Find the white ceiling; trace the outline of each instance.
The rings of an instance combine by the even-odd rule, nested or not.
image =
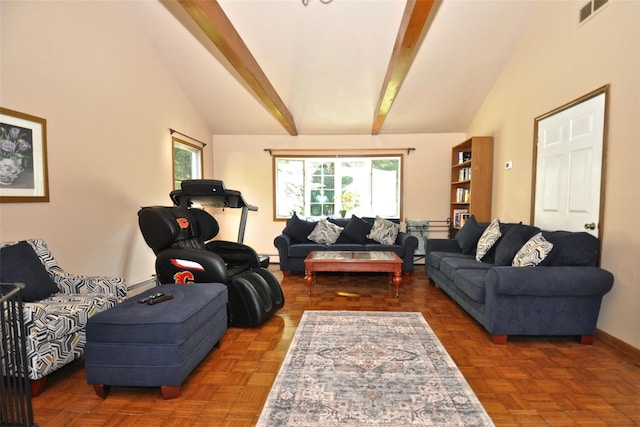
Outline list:
[[[299,0],[220,0],[219,3],[292,115],[299,134],[371,134],[374,115],[405,6],[405,0],[335,0],[328,4],[313,0],[306,6]],[[542,2],[529,0],[445,0],[434,5],[432,16],[412,66],[379,133],[429,133],[464,132],[511,56]],[[214,46],[177,2],[168,0],[160,2],[127,2],[142,30],[152,41],[160,56],[179,82],[214,134],[287,134],[286,130],[262,105]]]

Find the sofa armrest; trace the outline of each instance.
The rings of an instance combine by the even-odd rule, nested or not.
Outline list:
[[[396,244],[404,247],[406,253],[410,253],[412,257],[418,245],[418,239],[416,236],[403,232],[399,232],[396,239]]]
[[[23,302],[23,317],[27,331],[27,336],[34,332],[30,329],[34,326],[33,325],[39,326],[46,324],[47,320],[46,314],[46,310],[43,303],[39,302]]]
[[[402,268],[404,272],[412,272],[414,269],[414,255],[418,245],[418,239],[416,236],[403,232],[399,232],[395,244],[403,247],[403,266]]]
[[[160,284],[178,283],[176,284],[199,283],[228,283],[230,274],[223,259],[217,254],[208,250],[193,248],[169,248],[158,252],[156,259],[155,267]]]
[[[279,234],[274,240],[274,246],[279,249],[285,249],[292,245],[293,244],[293,240],[290,235],[284,234]]]
[[[437,239],[431,238],[425,238],[425,253],[433,252],[437,251],[440,252],[444,252],[463,253],[458,243],[455,239],[447,239],[441,238]]]
[[[606,270],[596,267],[585,266],[529,267],[519,267],[502,266],[492,268],[486,275],[486,292],[500,295],[537,296],[602,296],[611,290],[614,280],[613,274]]]
[[[292,238],[286,234],[279,234],[274,240],[274,246],[277,248],[279,257],[279,262],[281,270],[289,270],[289,263],[288,250],[290,246],[294,243]]]
[[[61,292],[68,294],[109,294],[117,296],[119,301],[125,300],[127,294],[127,288],[125,279],[120,277],[92,276],[77,275],[66,272],[58,267],[48,268],[48,270]]]

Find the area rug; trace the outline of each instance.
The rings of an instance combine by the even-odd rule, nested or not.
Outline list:
[[[395,312],[307,311],[303,315],[259,419],[257,426],[373,426],[493,426],[493,423],[455,364],[420,313]]]

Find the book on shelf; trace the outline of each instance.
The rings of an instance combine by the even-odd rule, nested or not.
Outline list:
[[[463,163],[471,160],[471,152],[469,151],[460,151],[462,152],[458,152],[458,163]]]
[[[461,228],[464,223],[468,217],[468,210],[466,209],[454,209],[453,214],[453,226],[456,228]]]
[[[471,168],[469,167],[464,167],[459,170],[459,175],[458,180],[461,181],[466,181],[471,179]]]
[[[461,229],[463,227],[470,216],[470,214],[468,213],[462,213],[461,216],[461,221],[460,225]]]
[[[469,202],[470,190],[467,188],[457,188],[456,193],[456,201],[460,203],[464,203]]]

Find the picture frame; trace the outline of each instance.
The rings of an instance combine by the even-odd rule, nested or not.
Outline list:
[[[0,202],[18,202],[49,202],[48,174],[46,140],[46,120],[32,115],[0,107]]]

